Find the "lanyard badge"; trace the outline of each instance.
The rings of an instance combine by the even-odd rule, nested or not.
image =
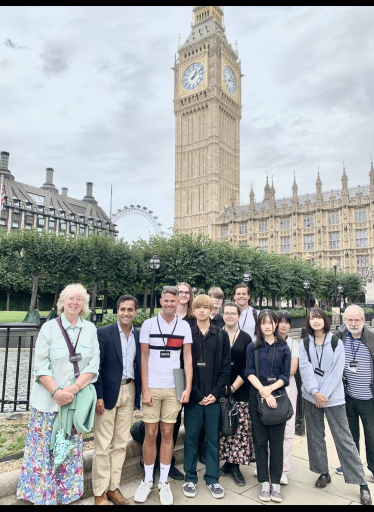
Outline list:
[[[322,359],[323,355],[324,345],[326,338],[326,334],[323,342],[322,345],[321,357],[319,358],[318,359],[317,345],[315,341],[314,342],[316,354],[316,356],[318,364],[318,368],[316,367],[314,371],[315,374],[322,377],[324,376],[324,372],[321,368]]]
[[[160,328],[160,326],[158,316],[157,317],[157,322],[159,330],[160,333],[164,344],[164,350],[161,350],[160,353],[160,358],[162,359],[166,359],[170,358],[171,354],[170,350],[166,350],[167,344],[165,341],[164,336]],[[178,321],[178,316],[173,330],[171,334],[170,333],[170,338],[171,338],[176,328]]]

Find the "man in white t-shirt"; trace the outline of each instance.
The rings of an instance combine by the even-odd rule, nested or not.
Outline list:
[[[242,330],[248,333],[251,337],[253,342],[257,341],[256,340],[257,326],[256,327],[257,319],[257,311],[249,305],[250,297],[250,290],[248,286],[244,283],[239,283],[234,288],[234,300],[240,307],[242,312],[239,319],[238,323],[238,327]]]
[[[173,429],[179,412],[183,404],[189,401],[192,383],[192,356],[191,351],[192,341],[191,330],[188,323],[178,318],[176,311],[179,302],[178,291],[177,287],[168,287],[163,289],[160,301],[162,310],[157,316],[147,320],[143,323],[140,334],[141,360],[142,404],[143,420],[145,424],[145,438],[143,446],[143,453],[145,476],[137,490],[134,496],[134,501],[144,503],[152,489],[153,483],[153,471],[157,453],[156,441],[159,425],[161,430],[160,467],[160,481],[158,486],[161,504],[173,504],[173,496],[168,481],[168,477],[174,445],[173,438]],[[186,387],[179,402],[176,397],[174,374],[173,370],[180,368],[182,345],[186,383]]]

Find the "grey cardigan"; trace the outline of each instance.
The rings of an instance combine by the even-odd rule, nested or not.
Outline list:
[[[299,363],[300,374],[302,381],[302,397],[312,403],[316,403],[314,395],[317,391],[328,397],[328,401],[325,407],[330,407],[345,404],[345,393],[342,379],[345,363],[345,358],[344,345],[340,339],[334,353],[331,344],[332,334],[330,331],[326,337],[321,364],[321,370],[325,372],[322,377],[314,373],[314,369],[318,367],[318,363],[313,336],[309,336],[310,339],[309,348],[311,362],[310,364],[303,340],[300,344]],[[317,347],[319,359],[321,355],[321,348]]]

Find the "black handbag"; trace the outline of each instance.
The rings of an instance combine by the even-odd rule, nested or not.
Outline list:
[[[258,405],[258,410],[261,422],[265,425],[276,425],[284,423],[290,419],[293,415],[293,408],[285,388],[285,387],[273,391],[272,395],[277,401],[277,408],[275,409],[269,407],[265,399],[261,397],[258,390],[256,390],[256,394]],[[255,365],[257,378],[259,379],[258,358],[258,349],[254,349],[255,357]]]
[[[234,398],[232,395],[230,385],[228,385],[228,389],[229,395],[226,397],[224,396],[220,398],[221,420],[221,431],[222,435],[227,437],[234,436],[238,430],[239,424],[239,412]]]

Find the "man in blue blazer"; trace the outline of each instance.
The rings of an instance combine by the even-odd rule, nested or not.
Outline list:
[[[122,470],[126,455],[127,442],[129,437],[134,408],[140,409],[141,386],[140,381],[140,365],[141,357],[139,341],[139,330],[132,325],[133,321],[137,314],[138,302],[136,298],[130,295],[122,295],[117,302],[117,311],[118,321],[108,326],[99,328],[97,332],[100,348],[100,372],[95,386],[97,394],[97,401],[94,428],[94,450],[92,480],[96,505],[109,505],[109,500],[118,505],[128,505],[128,501],[121,493],[119,489]]]

